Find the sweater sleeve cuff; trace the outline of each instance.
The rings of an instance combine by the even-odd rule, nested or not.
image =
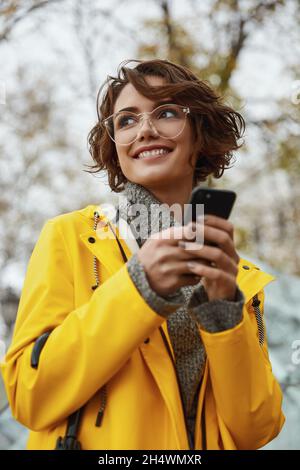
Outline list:
[[[209,301],[203,285],[200,285],[194,292],[188,305],[189,312],[194,316],[200,327],[210,333],[215,333],[224,331],[235,327],[242,321],[243,315],[243,309],[245,298],[241,290],[237,287],[235,299],[232,301],[221,299]]]
[[[140,262],[138,258],[136,252],[129,260],[127,263],[127,269],[130,276],[137,289],[149,306],[157,313],[162,316],[167,317],[181,306],[184,302],[184,297],[182,292],[180,288],[175,294],[173,294],[163,297],[159,295],[153,290],[149,284],[148,279],[144,270],[143,266]]]

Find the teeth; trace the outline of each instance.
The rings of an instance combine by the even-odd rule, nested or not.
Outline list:
[[[154,150],[141,152],[138,156],[138,158],[141,158],[162,155],[170,152],[166,149],[156,149]]]

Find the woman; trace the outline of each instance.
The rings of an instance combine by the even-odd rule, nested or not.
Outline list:
[[[273,278],[248,261],[241,259],[235,249],[232,223],[210,215],[204,221],[204,239],[216,246],[200,246],[195,240],[202,223],[184,225],[178,214],[188,200],[193,187],[211,174],[219,178],[229,164],[243,130],[243,118],[219,99],[209,86],[201,81],[189,70],[165,60],[138,61],[134,68],[122,66],[116,78],[108,76],[106,93],[96,101],[99,120],[89,135],[90,151],[95,162],[93,171],[106,170],[111,189],[124,197],[118,205],[116,218],[108,217],[101,206],[91,205],[83,209],[58,216],[46,222],[31,257],[21,297],[13,339],[2,367],[9,401],[15,418],[31,430],[28,449],[79,448],[92,449],[256,449],[266,444],[278,434],[284,422],[281,406],[282,395],[269,361],[262,316],[265,287]],[[72,438],[63,440],[68,422],[77,428]],[[137,217],[135,204],[142,204],[146,211]],[[170,209],[175,204],[175,213]]]

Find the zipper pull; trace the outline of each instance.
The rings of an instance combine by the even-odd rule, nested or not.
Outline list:
[[[106,385],[105,385],[101,388],[100,392],[101,404],[99,410],[97,414],[95,425],[96,427],[100,427],[102,423],[104,412],[106,406],[107,398],[107,394]]]
[[[95,425],[96,427],[100,427],[102,423],[102,422],[104,411],[103,409],[100,409],[98,412]]]

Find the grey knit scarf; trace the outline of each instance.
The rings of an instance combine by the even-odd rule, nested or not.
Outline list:
[[[187,306],[194,290],[196,286],[185,286],[181,289],[185,301],[181,307],[168,317],[167,321],[167,325],[175,356],[175,363],[182,391],[185,409],[188,417],[195,418],[197,398],[198,392],[203,374],[204,366],[206,357],[206,353],[202,342],[197,323],[193,317],[188,313]],[[146,206],[149,214],[151,211],[151,227],[156,226],[160,231],[175,225],[179,225],[166,206],[156,199],[147,189],[140,185],[130,182],[126,182],[123,194],[125,198],[119,206],[119,216],[125,220],[130,226],[133,233],[136,234],[137,230],[135,223],[137,216],[136,214],[131,215],[131,207],[135,204],[142,204]],[[138,214],[138,221],[148,227],[148,220],[141,219],[141,214]],[[136,236],[140,248],[147,239]]]

